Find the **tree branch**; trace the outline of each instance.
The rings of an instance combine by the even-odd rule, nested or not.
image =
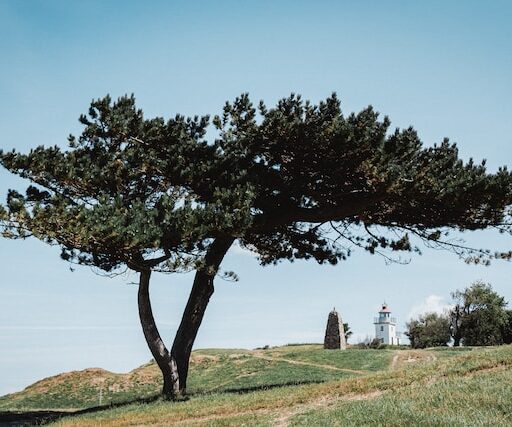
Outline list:
[[[280,208],[264,212],[255,216],[255,221],[256,227],[260,227],[266,229],[269,227],[275,227],[297,222],[322,223],[334,221],[334,222],[341,221],[349,217],[359,215],[366,209],[380,202],[385,198],[384,194],[374,194],[367,197],[359,197],[352,200],[347,199],[338,205],[334,206],[314,208],[288,207]]]

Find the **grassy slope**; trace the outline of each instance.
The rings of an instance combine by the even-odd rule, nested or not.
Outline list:
[[[201,350],[193,352],[189,384],[189,392],[193,395],[201,393],[221,392],[254,389],[289,384],[315,383],[364,375],[369,372],[385,369],[390,365],[393,350],[349,350],[345,352],[325,351],[319,346],[309,345],[283,347],[274,349],[250,351],[246,350]],[[116,374],[100,369],[89,369],[82,371],[62,374],[42,380],[28,387],[21,392],[0,397],[0,410],[77,409],[99,405],[100,390],[103,404],[128,401],[157,394],[161,387],[160,373],[154,364],[147,364],[126,374]]]
[[[388,364],[392,355],[394,368],[378,372],[378,367],[368,366],[369,373],[363,375],[352,373],[356,377],[333,380],[324,383],[282,387],[243,394],[221,393],[194,396],[189,401],[176,403],[158,402],[147,404],[135,404],[115,409],[63,420],[58,424],[67,426],[82,425],[122,426],[127,425],[188,425],[233,426],[297,425],[312,426],[335,425],[381,425],[404,426],[412,425],[469,426],[485,425],[506,426],[512,425],[512,346],[469,351],[434,350],[387,353]],[[286,348],[278,351],[280,358],[310,362],[317,361],[321,350],[312,348],[310,354],[294,354],[297,349]],[[381,352],[366,353],[354,350],[343,353],[343,357],[349,357],[353,353],[353,358],[371,359],[370,355],[381,357]],[[330,352],[326,352],[326,358],[332,357]]]

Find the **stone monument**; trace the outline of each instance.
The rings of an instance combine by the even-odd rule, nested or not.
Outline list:
[[[334,308],[329,314],[327,324],[324,343],[324,349],[339,349],[343,350],[346,349],[346,341],[345,336],[344,329],[341,317],[338,312]]]

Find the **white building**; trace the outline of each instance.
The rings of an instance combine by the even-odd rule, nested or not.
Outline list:
[[[389,308],[385,302],[379,312],[379,317],[374,318],[375,330],[375,334],[376,338],[380,340],[382,344],[395,345],[400,345],[398,334],[396,330],[396,318],[390,317],[391,312]]]

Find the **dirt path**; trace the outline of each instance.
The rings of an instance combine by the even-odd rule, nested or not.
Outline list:
[[[403,367],[408,365],[412,363],[427,362],[432,362],[438,359],[433,353],[422,350],[397,350],[391,361],[390,368],[391,370],[395,370]]]
[[[290,418],[303,413],[307,412],[311,410],[324,409],[334,405],[340,402],[344,402],[366,400],[378,397],[384,393],[383,391],[377,390],[371,392],[360,394],[349,394],[342,396],[323,396],[320,398],[307,403],[298,405],[282,410],[275,422],[275,427],[286,427],[289,423]]]
[[[234,423],[243,421],[235,418],[249,416],[264,416],[269,418],[273,425],[281,427],[288,426],[290,422],[295,416],[304,414],[310,411],[328,409],[340,403],[376,399],[390,391],[394,393],[412,386],[419,386],[429,387],[437,382],[446,378],[445,372],[433,371],[431,375],[422,377],[419,382],[407,382],[403,384],[397,383],[388,387],[385,383],[368,385],[375,388],[366,392],[339,394],[335,391],[329,395],[327,389],[323,395],[312,398],[308,401],[301,400],[276,402],[267,402],[268,406],[256,406],[251,409],[234,406],[222,408],[213,408],[218,412],[213,414],[204,413],[195,417],[193,411],[185,415],[190,418],[178,420],[167,419],[163,422],[141,422],[136,425],[143,426],[162,426],[173,425],[198,427],[217,420],[225,420],[226,424],[235,425]],[[418,350],[398,350],[394,356],[390,367],[397,369],[405,364],[417,362],[432,362],[437,358],[430,352],[418,358]],[[456,374],[451,378],[474,376],[510,369],[511,364],[503,363],[503,364],[487,366],[484,364],[461,374]],[[128,419],[119,420],[115,425],[135,425]],[[77,425],[72,423],[72,418],[69,425]]]
[[[335,395],[336,396],[329,395],[323,396],[305,403],[296,404],[289,407],[268,409],[264,408],[254,410],[242,411],[229,414],[207,416],[190,420],[179,422],[178,425],[201,425],[204,423],[218,419],[232,418],[247,415],[275,415],[274,425],[278,427],[286,427],[289,423],[291,418],[312,410],[328,408],[342,402],[346,402],[364,400],[369,400],[380,396],[386,392],[382,390],[373,390],[366,393],[357,394]],[[397,350],[393,357],[389,369],[396,370],[413,363],[430,362],[437,360],[436,356],[429,352],[414,350]],[[344,371],[363,374],[368,372],[339,368],[330,365],[316,364],[316,363],[293,360],[253,353],[254,356],[262,359],[276,361],[283,361],[291,364],[312,366],[339,371]],[[435,378],[428,383],[433,383],[439,379]]]
[[[280,357],[275,357],[264,355],[260,353],[252,353],[253,356],[264,360],[285,362],[291,364],[296,365],[311,366],[330,370],[350,373],[361,374],[366,374],[370,371],[361,370],[357,370],[345,368],[339,368],[331,365],[319,364],[312,362],[301,361],[297,360],[293,360]]]
[[[309,402],[295,405],[285,408],[277,408],[267,409],[265,408],[235,412],[230,414],[224,414],[205,416],[173,423],[172,425],[194,426],[195,425],[199,426],[214,420],[241,417],[247,415],[275,415],[274,425],[277,427],[284,427],[288,425],[291,417],[307,412],[311,410],[328,408],[340,402],[344,402],[364,400],[375,398],[383,394],[383,391],[377,390],[361,394],[349,394],[341,396],[323,396]]]
[[[278,356],[274,357],[257,352],[252,352],[250,356],[264,360],[273,361],[279,361],[288,363],[294,365],[309,366],[321,368],[334,371],[351,373],[356,374],[367,374],[371,371],[360,370],[356,370],[345,368],[339,368],[331,365],[319,364],[312,362],[301,361],[283,358]],[[218,390],[232,382],[232,379],[227,381],[220,384],[209,390],[210,391],[214,391]],[[235,378],[239,378],[247,374],[241,374]]]

